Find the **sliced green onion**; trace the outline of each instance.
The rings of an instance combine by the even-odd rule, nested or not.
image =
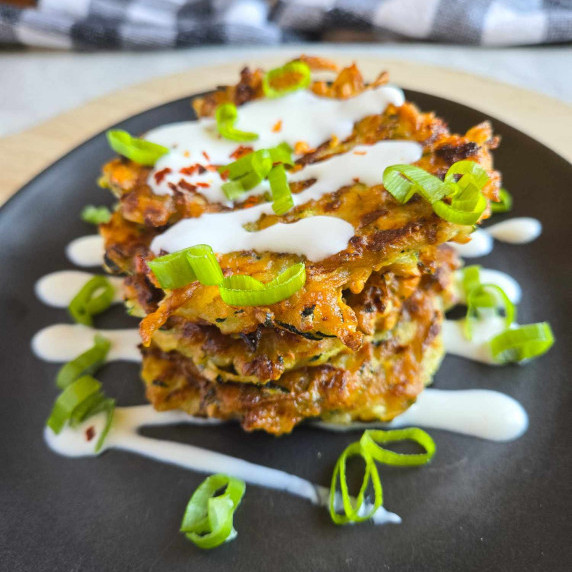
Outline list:
[[[148,262],[149,267],[157,279],[162,289],[176,289],[184,286],[196,280],[197,278],[187,258],[187,249],[165,255]]]
[[[70,303],[68,309],[71,316],[75,322],[90,326],[94,323],[91,317],[106,310],[111,304],[113,300],[115,292],[113,287],[109,280],[103,276],[95,276],[83,286]]]
[[[244,481],[222,474],[216,474],[205,479],[193,494],[186,508],[181,525],[180,530],[188,539],[201,548],[206,549],[214,548],[236,537],[236,532],[233,526],[233,516],[241,501],[245,491],[245,485]],[[221,489],[225,489],[222,493],[217,495]]]
[[[185,250],[187,259],[195,274],[197,279],[204,285],[212,286],[222,283],[223,279],[223,273],[211,247],[207,245],[196,245]]]
[[[383,183],[387,191],[402,204],[408,202],[414,194],[419,194],[432,205],[434,212],[443,219],[456,224],[467,225],[472,225],[477,222],[486,208],[487,201],[480,191],[488,180],[488,175],[484,169],[476,163],[471,161],[459,161],[450,167],[443,181],[420,168],[412,165],[396,165],[386,168],[383,175]],[[455,181],[457,175],[462,175],[459,180]],[[449,197],[449,202],[443,200]]]
[[[242,142],[245,141],[253,141],[259,138],[257,133],[242,131],[234,128],[238,115],[237,107],[231,103],[225,103],[218,106],[215,113],[217,128],[220,135],[226,139]]]
[[[197,280],[203,285],[218,286],[221,298],[228,304],[242,306],[271,305],[289,297],[305,284],[306,276],[304,263],[297,263],[288,268],[271,281],[265,284],[250,276],[237,275],[224,277],[221,268],[211,247],[207,245],[197,245],[187,249],[158,258],[148,263],[162,288],[168,289],[183,286],[190,282]]]
[[[462,283],[465,295],[465,299],[467,299],[471,290],[476,287],[480,285],[480,273],[481,265],[472,265],[464,268],[463,271],[463,276]]]
[[[229,199],[233,199],[240,195],[240,187],[245,192],[259,185],[267,176],[272,168],[272,158],[270,153],[267,149],[263,149],[251,153],[224,167],[219,169],[228,170],[230,181],[222,185],[223,191]]]
[[[391,430],[387,431],[381,430],[366,430],[360,440],[362,448],[369,453],[374,460],[385,464],[399,466],[413,466],[422,465],[428,463],[434,455],[436,448],[434,441],[429,434],[418,428],[405,428],[407,429]],[[425,449],[426,453],[416,454],[401,454],[381,447],[378,443],[384,443],[400,441],[410,440],[415,442]]]
[[[161,145],[146,140],[133,137],[127,132],[122,130],[112,130],[107,132],[107,138],[111,148],[119,154],[139,164],[147,166],[153,166],[159,158],[169,152],[169,149]]]
[[[106,398],[102,392],[100,382],[87,374],[69,384],[59,396],[54,405],[46,425],[56,434],[60,433],[67,422],[73,427],[87,419],[103,411],[106,411],[106,422],[99,436],[94,451],[99,452],[108,433],[112,423],[115,406],[115,400]]]
[[[472,331],[474,323],[478,318],[480,313],[484,310],[493,310],[500,315],[500,309],[504,310],[505,324],[507,328],[513,323],[516,318],[516,307],[508,297],[504,291],[500,286],[493,284],[479,284],[471,289],[467,297],[467,314],[465,322],[465,334],[468,339],[472,339]]]
[[[96,207],[92,205],[88,205],[81,211],[81,219],[85,222],[92,224],[104,224],[109,222],[111,218],[112,214],[110,210],[106,206]]]
[[[444,178],[445,183],[450,183],[455,182],[456,175],[461,175],[461,177],[458,181],[458,184],[463,188],[470,183],[474,184],[479,190],[485,186],[489,179],[487,171],[479,164],[473,161],[466,160],[462,160],[452,164]]]
[[[94,340],[94,346],[63,366],[62,366],[57,375],[56,384],[60,389],[64,389],[80,377],[87,375],[93,375],[104,363],[112,343],[100,334],[96,334]]]
[[[418,193],[431,204],[451,194],[453,190],[437,177],[434,176],[422,169],[413,165],[403,164],[398,164],[386,168],[383,174],[383,183],[387,191],[395,197],[399,202],[403,204],[409,201],[414,194]]]
[[[48,427],[50,427],[55,434],[59,434],[63,428],[65,424],[73,418],[78,420],[78,409],[82,409],[82,414],[84,413],[82,405],[87,399],[92,399],[100,393],[101,388],[101,384],[91,376],[83,376],[67,386],[57,399],[54,405],[50,416],[47,422]]]
[[[505,189],[501,187],[499,194],[500,202],[491,202],[491,211],[494,213],[502,213],[510,211],[512,208],[513,203],[513,199],[510,193]]]
[[[371,518],[383,503],[383,493],[378,471],[373,458],[368,451],[363,449],[360,442],[355,442],[346,447],[336,463],[332,476],[330,489],[329,506],[330,516],[335,524],[345,524],[349,522],[362,522]],[[364,474],[358,495],[354,502],[349,492],[346,475],[347,459],[354,456],[361,456],[365,464]],[[365,495],[371,481],[373,486],[374,500],[368,511],[364,511]],[[343,514],[337,513],[338,481],[339,480],[343,510]]]
[[[524,325],[513,329],[509,329],[497,335],[491,340],[490,345],[493,358],[500,363],[522,362],[522,361],[535,358],[547,352],[552,346],[555,340],[550,325],[546,322]]]
[[[268,148],[273,164],[280,163],[291,165],[295,165],[292,156],[292,148],[286,143],[282,143],[277,146],[269,149]]]
[[[274,212],[278,215],[286,214],[294,205],[293,197],[288,183],[285,169],[283,165],[278,165],[273,167],[268,176],[271,189],[273,202],[272,207]]]
[[[114,399],[108,398],[103,398],[89,413],[89,417],[103,411],[106,413],[106,422],[99,436],[94,450],[96,453],[100,451],[103,444],[112,424],[116,403]]]
[[[306,276],[304,263],[296,263],[281,273],[269,283],[264,284],[248,276],[234,276],[225,278],[219,288],[220,295],[224,302],[230,305],[243,306],[249,306],[270,305],[281,301],[291,296],[305,284]]]
[[[299,61],[293,61],[281,67],[271,70],[265,74],[262,84],[265,96],[270,98],[281,97],[299,89],[303,89],[309,86],[311,81],[311,71],[309,67],[306,63]],[[280,81],[284,77],[292,74],[299,76],[299,78],[296,82],[290,83],[284,87],[273,87],[272,85]]]

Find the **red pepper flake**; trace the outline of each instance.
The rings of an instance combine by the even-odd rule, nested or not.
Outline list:
[[[156,184],[160,184],[163,180],[167,174],[171,173],[172,171],[171,169],[167,167],[155,173],[154,176],[156,183]]]
[[[278,133],[279,132],[282,130],[282,124],[283,124],[282,120],[278,120],[274,125],[272,128],[272,132]]]
[[[353,180],[355,184],[360,183],[360,178],[358,177],[354,177]]]
[[[192,166],[186,167],[180,169],[179,172],[184,175],[191,176],[196,172],[198,171],[199,165],[200,164],[193,164]]]
[[[206,151],[203,151],[202,154],[205,158],[206,160],[210,162],[210,157]]]
[[[217,168],[213,165],[207,165],[207,166],[203,168],[208,171],[213,172],[217,171]]]
[[[88,427],[85,432],[87,441],[91,441],[94,438],[95,434],[95,428],[92,426]]]
[[[230,153],[230,158],[232,158],[236,160],[254,151],[253,147],[249,146],[243,146],[241,145],[235,149],[231,155]]]
[[[220,175],[221,179],[225,181],[228,180],[229,174],[229,170],[225,170],[221,172],[220,171]]]
[[[190,183],[183,179],[181,179],[178,184],[178,186],[185,190],[192,192],[196,192],[197,187],[193,184]]]
[[[202,188],[210,188],[210,184],[209,183],[201,182],[195,182],[196,186]]]
[[[362,156],[367,154],[367,152],[365,151],[354,151],[353,154],[358,155],[362,155]]]

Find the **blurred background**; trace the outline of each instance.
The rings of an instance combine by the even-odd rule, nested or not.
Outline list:
[[[0,0],[0,136],[15,133],[93,98],[137,82],[199,66],[250,58],[301,44],[300,51],[335,56],[336,52],[359,59],[360,54],[423,62],[460,69],[544,93],[568,102],[572,102],[572,0]]]

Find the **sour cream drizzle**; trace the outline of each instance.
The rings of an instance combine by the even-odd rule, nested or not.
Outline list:
[[[151,248],[156,254],[161,251],[174,252],[196,244],[208,243],[215,252],[224,253],[245,250],[271,251],[289,253],[305,256],[310,260],[317,261],[344,250],[355,232],[351,224],[339,218],[326,216],[315,216],[302,219],[290,224],[278,223],[260,231],[248,232],[243,225],[255,222],[263,215],[273,214],[271,203],[264,203],[255,207],[224,213],[205,214],[198,218],[182,219],[152,241]],[[300,193],[293,195],[295,204],[300,205],[353,183],[353,177],[359,172],[359,181],[369,186],[381,183],[381,175],[386,167],[395,164],[416,162],[421,156],[422,148],[418,143],[407,141],[383,141],[371,146],[359,146],[352,151],[309,166],[289,177],[291,181],[317,179],[315,183]]]
[[[99,235],[88,235],[74,240],[66,247],[66,254],[69,260],[76,265],[82,267],[93,267],[103,265],[104,255],[104,243],[103,238]]]
[[[542,231],[542,226],[539,220],[529,217],[520,217],[511,219],[483,228],[478,229],[471,234],[471,241],[465,244],[449,243],[457,252],[461,256],[465,258],[478,257],[488,255],[493,249],[493,239],[512,244],[526,244],[538,238]]]
[[[49,306],[60,308],[66,308],[77,293],[95,274],[87,272],[72,270],[65,270],[51,273],[41,278],[35,285],[35,292],[40,301]],[[114,288],[115,292],[114,303],[122,302],[121,290],[123,279],[118,277],[106,276]]]
[[[401,89],[389,86],[382,86],[362,93],[354,97],[342,100],[316,96],[310,91],[299,91],[278,99],[261,99],[247,103],[239,107],[237,129],[258,133],[259,137],[256,141],[245,144],[257,149],[273,147],[283,142],[294,148],[297,142],[306,142],[311,149],[335,136],[342,140],[350,135],[356,121],[366,116],[381,113],[390,103],[400,107],[404,102],[404,95]],[[196,121],[180,122],[159,127],[146,133],[146,139],[170,148],[170,153],[160,158],[147,180],[155,194],[172,194],[169,183],[176,184],[182,179],[191,184],[202,183],[210,186],[199,190],[211,202],[228,202],[220,187],[222,181],[216,172],[210,171],[188,175],[180,172],[182,168],[197,164],[205,166],[227,164],[234,159],[230,156],[240,144],[220,137],[216,128],[216,122],[211,118],[202,118]],[[157,172],[163,172],[162,177],[154,177]]]
[[[138,434],[138,429],[144,426],[188,423],[195,424],[210,424],[212,422],[191,417],[181,412],[156,412],[150,404],[141,406],[116,408],[113,424],[104,444],[104,449],[114,448],[128,451],[163,462],[180,466],[188,469],[205,473],[228,473],[251,484],[283,491],[308,500],[314,504],[327,506],[329,489],[283,471],[256,464],[224,454],[191,445],[146,437]],[[45,441],[51,449],[60,454],[73,457],[96,456],[94,449],[97,437],[105,422],[104,415],[98,415],[87,420],[77,428],[65,427],[57,436],[47,427],[44,432]],[[382,507],[376,513],[373,520],[377,525],[391,522],[398,523],[402,519]],[[94,428],[94,437],[88,441],[86,435],[87,428]]]

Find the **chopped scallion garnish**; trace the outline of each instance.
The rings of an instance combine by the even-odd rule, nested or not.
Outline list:
[[[109,280],[103,276],[94,276],[83,286],[70,303],[68,309],[71,316],[75,322],[90,326],[94,323],[91,317],[106,310],[111,304],[113,300],[115,292],[113,287]]]
[[[371,518],[383,503],[383,491],[376,463],[377,462],[395,466],[416,466],[428,463],[434,455],[436,447],[432,438],[423,430],[416,428],[386,431],[378,430],[366,430],[359,441],[351,444],[346,448],[336,463],[332,477],[330,491],[329,508],[331,517],[334,523],[339,524],[362,522]],[[354,456],[361,456],[365,464],[363,479],[357,496],[354,500],[349,492],[346,476],[347,459]],[[402,454],[380,447],[380,443],[395,442],[409,440],[416,442],[425,449],[425,453],[409,454]],[[366,494],[371,482],[373,489],[373,502],[366,502]],[[339,501],[340,496],[343,513],[339,512]],[[338,494],[338,481],[341,490]]]
[[[220,135],[226,139],[242,142],[247,141],[252,141],[258,139],[258,134],[251,132],[242,131],[234,128],[234,126],[238,118],[238,114],[237,107],[231,103],[225,103],[218,106],[215,113],[217,128]]]
[[[299,61],[293,61],[281,67],[273,69],[265,74],[262,85],[265,96],[271,98],[281,97],[295,91],[309,87],[311,80],[311,72],[310,68],[306,63]]]
[[[161,145],[146,140],[133,137],[127,132],[122,130],[112,130],[107,132],[107,138],[111,148],[119,154],[137,163],[147,166],[153,166],[159,158],[169,152],[169,149]]]
[[[501,213],[508,212],[512,209],[513,199],[510,193],[505,188],[501,188],[499,194],[500,202],[491,202],[491,213]]]
[[[95,452],[99,451],[110,428],[115,406],[115,401],[105,397],[101,389],[101,383],[89,375],[85,375],[74,381],[65,388],[56,400],[46,425],[56,434],[59,434],[67,423],[74,427],[96,414],[105,411],[107,415],[105,425],[99,436],[95,448]]]
[[[274,304],[291,296],[305,284],[306,276],[305,263],[296,263],[281,273],[268,283],[263,283],[250,276],[237,275],[224,277],[221,268],[211,247],[207,245],[198,245],[152,260],[148,264],[162,288],[169,289],[178,288],[196,280],[207,286],[218,286],[221,298],[228,304],[245,306],[266,305]]]
[[[97,333],[94,338],[94,346],[60,368],[56,378],[56,384],[60,389],[64,389],[80,377],[87,375],[92,375],[104,364],[111,345],[111,341]]]
[[[283,165],[274,166],[268,175],[268,177],[271,189],[273,202],[272,206],[273,210],[278,216],[286,213],[294,206],[294,202],[290,188],[288,183],[285,169]]]
[[[237,534],[233,525],[233,516],[244,495],[245,489],[244,481],[222,474],[216,474],[205,479],[193,494],[188,504],[181,524],[180,531],[185,534],[187,538],[199,547],[205,549],[211,549],[235,538]]]
[[[505,326],[509,328],[516,318],[516,308],[504,291],[500,286],[493,284],[479,284],[472,287],[467,296],[467,313],[465,323],[465,333],[468,340],[472,339],[472,331],[474,323],[482,314],[491,313],[499,315],[504,314]]]
[[[435,213],[445,220],[462,225],[473,225],[478,221],[486,208],[487,202],[481,191],[488,180],[488,174],[478,163],[466,160],[454,163],[448,171],[443,181],[420,168],[412,165],[394,165],[385,169],[383,176],[383,183],[387,191],[402,204],[407,203],[414,194],[419,194],[430,203]]]
[[[542,322],[522,326],[504,331],[493,338],[490,343],[493,358],[500,363],[520,362],[538,357],[547,352],[552,346],[555,340],[550,325],[546,322]]]
[[[111,218],[112,214],[108,208],[104,206],[97,207],[92,205],[88,205],[81,211],[81,219],[85,222],[92,224],[104,224],[109,222]]]

